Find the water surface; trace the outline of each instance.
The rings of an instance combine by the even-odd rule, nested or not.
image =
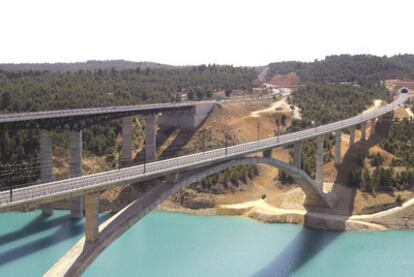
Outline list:
[[[89,269],[85,275],[90,277],[106,275],[111,276],[257,276],[414,276],[414,231],[370,232],[358,232],[348,233],[319,231],[288,224],[265,224],[242,217],[199,217],[173,213],[153,212],[132,228],[106,250]]]
[[[258,276],[414,276],[414,231],[363,232],[347,233],[319,231],[288,224],[265,224],[242,217],[199,217],[174,213],[152,212],[141,221],[135,225],[103,252],[84,275],[90,277],[103,276]],[[40,276],[77,242],[83,234],[83,220],[72,220],[67,211],[56,211],[52,217],[42,216],[39,211],[25,213],[0,213],[0,276]]]

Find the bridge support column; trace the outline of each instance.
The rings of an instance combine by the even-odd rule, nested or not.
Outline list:
[[[350,139],[349,144],[350,146],[354,144],[355,142],[355,126],[351,127],[350,126],[349,132],[350,130]]]
[[[297,168],[301,168],[301,157],[302,145],[302,141],[294,143],[294,159],[293,163]]]
[[[131,164],[132,160],[133,138],[133,131],[132,127],[133,121],[133,117],[131,116],[129,117],[124,117],[122,120],[122,145],[120,161],[120,166],[126,166],[130,164]]]
[[[178,181],[180,177],[180,173],[178,171],[177,173],[173,173],[169,175],[166,176],[165,179],[166,182],[171,184],[175,184],[177,181],[178,183]]]
[[[318,186],[322,187],[323,185],[323,160],[324,140],[324,136],[322,135],[320,136],[318,136],[316,140],[317,146],[315,160],[316,158],[316,179],[315,181]]]
[[[263,153],[263,157],[268,158],[272,158],[272,149],[267,149],[269,150],[264,150]]]
[[[53,170],[52,151],[52,147],[53,143],[51,134],[52,133],[48,130],[41,129],[40,132],[40,181],[43,183],[51,182],[53,177]],[[47,215],[53,215],[53,208],[51,203],[41,205],[42,214]]]
[[[365,141],[366,139],[366,123],[364,122],[360,124],[360,130],[361,134],[360,139],[361,141]]]
[[[336,132],[335,130],[335,165],[339,165],[342,163],[341,150],[342,136],[342,132],[341,130],[337,130]]]
[[[86,242],[88,242],[92,243],[97,241],[99,237],[99,219],[98,221],[99,213],[99,195],[98,191],[93,193],[89,193],[85,195],[85,215],[86,219],[85,224],[85,238]]]
[[[82,167],[82,131],[76,131],[72,130],[70,133],[69,148],[70,146],[70,177],[78,177],[82,175],[83,168]],[[75,197],[71,199],[71,217],[79,219],[83,217],[83,209],[84,211],[83,202],[83,196],[78,196],[80,197]]]
[[[371,138],[374,134],[375,136],[376,122],[376,118],[372,118],[374,119],[371,119]]]
[[[146,115],[145,122],[146,122],[145,131],[146,132],[145,136],[145,143],[146,159],[148,162],[155,161],[157,157],[156,156],[156,137],[157,127],[156,123],[157,115],[155,114],[148,114],[150,115]]]

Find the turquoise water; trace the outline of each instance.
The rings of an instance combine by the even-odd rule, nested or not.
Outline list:
[[[414,276],[414,232],[406,231],[355,233],[327,232],[301,228],[295,225],[283,224],[265,224],[239,217],[200,217],[169,213],[154,212],[149,216],[145,217],[140,223],[132,227],[124,236],[109,247],[86,272],[85,276],[91,277],[104,275],[113,276],[232,276],[397,276]]]
[[[414,276],[414,232],[407,231],[347,233],[318,231],[287,224],[265,224],[239,217],[199,217],[172,213],[152,212],[115,242],[104,252],[86,272],[84,276],[254,276]],[[67,212],[58,211],[51,217],[40,216],[40,212],[0,214],[0,276],[40,276],[81,237],[83,230],[83,222],[70,219]]]
[[[40,211],[33,211],[35,212],[19,213],[15,212],[11,213],[0,213],[0,276],[40,276],[44,273],[63,255],[82,237],[84,220],[71,219],[68,211],[55,211],[53,216],[42,216]],[[101,221],[105,219],[106,216],[101,216]]]

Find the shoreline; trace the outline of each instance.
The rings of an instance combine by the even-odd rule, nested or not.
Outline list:
[[[411,198],[400,206],[391,208],[386,210],[370,214],[354,215],[348,216],[312,211],[279,208],[269,205],[266,201],[261,199],[240,203],[221,205],[213,208],[201,209],[193,209],[187,208],[177,205],[170,205],[162,204],[156,208],[156,210],[169,212],[173,212],[199,216],[213,216],[217,215],[224,216],[241,216],[256,220],[265,223],[289,223],[311,228],[323,230],[340,231],[367,231],[406,230],[414,230],[414,220],[403,215],[407,210],[414,207],[414,198]],[[412,224],[406,222],[411,220]]]

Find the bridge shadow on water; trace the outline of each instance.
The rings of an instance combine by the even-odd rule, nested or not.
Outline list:
[[[307,228],[303,228],[290,243],[276,258],[276,259],[258,272],[253,275],[256,276],[276,276],[278,277],[289,276],[299,269],[311,259],[319,253],[326,247],[338,238],[343,232],[328,231],[324,232],[317,230]]]
[[[335,222],[335,226],[338,231],[325,231],[304,227],[295,237],[282,252],[278,254],[276,258],[263,268],[253,275],[258,277],[267,276],[275,276],[279,277],[290,276],[315,257],[342,235],[346,227],[346,221],[353,213],[356,192],[356,188],[351,188],[344,202],[335,204],[341,206],[338,210],[338,215],[342,216],[343,222]],[[333,184],[345,183],[347,180],[349,172],[357,168],[355,161],[358,155],[366,155],[371,147],[378,143],[381,139],[388,134],[389,124],[386,122],[378,124],[377,133],[366,141],[357,143],[350,147],[349,151],[346,152],[341,165],[337,166],[338,173]],[[306,226],[313,226],[318,225],[318,221],[312,216],[312,213],[323,213],[325,209],[316,207],[308,207],[304,221]],[[334,185],[333,191],[336,195],[345,191],[338,186]]]
[[[82,220],[72,218],[68,215],[61,216],[49,219],[51,216],[44,215],[40,214],[22,228],[12,232],[0,235],[0,246],[5,245],[9,243],[16,242],[27,239],[32,236],[38,235],[37,237],[32,240],[25,242],[21,245],[12,248],[5,251],[0,251],[0,266],[19,259],[20,258],[31,255],[37,252],[74,237],[82,234],[84,230],[84,225]],[[52,229],[57,228],[54,232],[41,237],[39,237],[39,233]],[[106,214],[102,214],[99,219],[101,223],[110,216]]]

